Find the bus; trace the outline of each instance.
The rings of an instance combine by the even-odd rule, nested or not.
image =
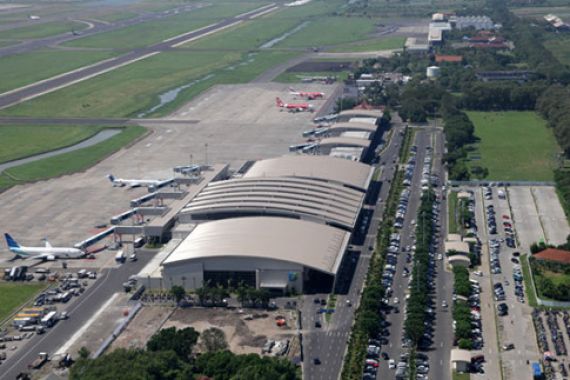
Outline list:
[[[57,311],[51,311],[41,319],[40,323],[41,325],[46,327],[49,328],[53,326],[57,320]]]

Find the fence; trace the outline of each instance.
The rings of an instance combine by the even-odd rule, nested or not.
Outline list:
[[[138,302],[129,313],[129,315],[118,325],[110,336],[106,338],[97,350],[93,353],[92,358],[95,359],[99,357],[111,344],[121,333],[126,327],[142,307],[142,303]]]
[[[555,183],[552,181],[500,181],[478,180],[461,181],[453,180],[448,180],[448,184],[451,186],[494,186],[492,185],[501,186],[555,186]]]

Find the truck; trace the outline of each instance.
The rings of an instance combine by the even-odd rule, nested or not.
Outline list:
[[[122,249],[118,251],[115,256],[115,261],[118,263],[124,263],[126,259],[126,256],[124,250],[123,251]]]
[[[28,365],[28,368],[33,369],[38,369],[42,367],[48,360],[48,354],[44,352],[40,352],[38,356],[33,362]]]

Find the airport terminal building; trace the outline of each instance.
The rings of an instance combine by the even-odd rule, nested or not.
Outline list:
[[[205,185],[177,216],[179,229],[190,231],[187,236],[173,239],[166,249],[140,273],[140,281],[148,287],[168,289],[173,285],[179,285],[189,290],[211,285],[236,286],[241,283],[258,288],[267,289],[278,295],[289,291],[304,292],[327,292],[333,288],[359,217],[374,170],[370,165],[329,156],[303,155],[289,155],[255,162],[244,172],[226,179],[212,181]]]

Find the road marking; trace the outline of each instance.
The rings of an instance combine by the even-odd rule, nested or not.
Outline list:
[[[81,336],[93,323],[120,294],[116,292],[102,305],[96,313],[92,315],[88,321],[84,323],[82,327],[76,331],[74,335],[69,339],[67,341],[64,345],[60,347],[56,353],[58,355],[66,353],[69,349]]]

